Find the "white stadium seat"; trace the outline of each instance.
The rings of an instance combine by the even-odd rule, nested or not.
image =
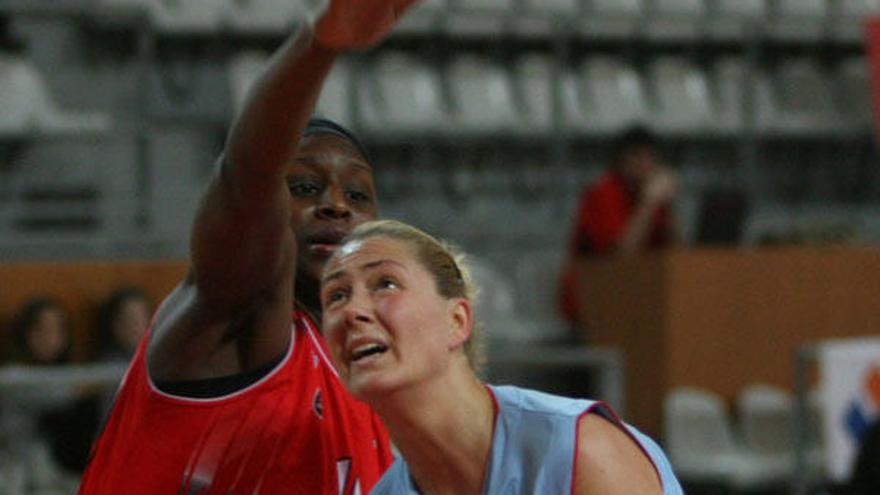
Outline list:
[[[709,35],[719,39],[741,39],[752,34],[752,31],[766,22],[767,8],[767,0],[716,0],[709,19],[709,26],[707,30]]]
[[[513,6],[513,0],[453,0],[455,6],[460,9],[471,11],[486,11],[496,13],[509,13]]]
[[[664,402],[664,435],[671,461],[684,479],[721,479],[727,476],[729,471],[735,468],[730,461],[737,459],[740,454],[735,443],[733,431],[724,403],[719,396],[707,390],[692,388],[678,387],[668,392]]]
[[[718,125],[723,132],[741,132],[746,122],[746,98],[753,98],[752,104],[755,124],[759,130],[764,131],[770,129],[778,118],[780,110],[771,90],[769,80],[765,72],[759,69],[753,70],[747,68],[745,59],[738,57],[731,57],[721,59],[715,63],[712,73],[718,119]]]
[[[524,36],[536,36],[540,38],[550,37],[560,29],[572,25],[579,25],[581,20],[579,17],[581,13],[579,0],[519,0],[516,11],[514,29]]]
[[[623,36],[633,34],[642,19],[646,17],[644,13],[644,0],[593,0],[587,3],[587,9],[583,18],[580,23],[582,31],[587,35],[596,36]]]
[[[788,465],[788,470],[792,469],[794,443],[793,438],[793,399],[790,393],[778,387],[760,384],[754,384],[743,389],[737,397],[737,409],[744,445],[755,455],[762,456],[765,460],[773,462],[783,458]]]
[[[337,61],[324,83],[317,105],[316,114],[349,126],[354,125],[354,118],[352,108],[352,98],[350,93],[352,72],[350,65],[345,58]]]
[[[785,60],[776,71],[776,86],[781,113],[778,125],[782,132],[805,132],[835,130],[841,128],[829,79],[812,59],[806,58]]]
[[[456,58],[452,63],[447,73],[454,112],[454,118],[457,129],[477,131],[509,131],[514,129],[518,123],[510,79],[503,68],[486,57],[464,55]]]
[[[841,115],[844,121],[852,126],[863,127],[868,127],[872,125],[875,119],[874,110],[874,103],[872,99],[870,75],[868,69],[868,60],[864,57],[858,56],[846,60],[841,63],[837,71],[837,86],[841,104]]]
[[[227,0],[227,5],[224,15],[225,24],[229,26],[236,31],[250,33],[270,32],[280,34],[292,30],[295,21],[306,15],[307,7],[302,1],[290,0]]]
[[[124,24],[140,18],[145,13],[150,11],[152,0],[97,0],[92,14],[95,18],[110,24],[119,23]]]
[[[514,13],[516,12],[514,0],[450,0],[453,14],[446,26],[453,34],[478,34],[482,35],[502,32],[509,20],[515,18]]]
[[[587,96],[581,87],[582,83],[581,71],[573,69],[569,67],[562,67],[561,74],[558,79],[559,90],[562,101],[562,113],[561,117],[563,125],[566,129],[577,131],[587,130],[593,118],[587,116],[585,100]]]
[[[150,17],[153,24],[159,32],[174,33],[203,33],[216,31],[220,29],[224,13],[226,9],[225,0],[156,0],[150,3]]]
[[[825,0],[776,0],[773,14],[771,25],[771,32],[775,37],[783,39],[816,39],[823,33],[827,19],[827,5]]]
[[[521,0],[520,4],[523,10],[523,14],[527,16],[536,15],[555,15],[570,16],[578,13],[580,6],[578,0]]]
[[[3,55],[0,59],[0,108],[4,109],[0,113],[0,135],[20,135],[29,130],[32,121],[31,116],[32,110],[29,103],[33,89],[33,69],[23,66],[27,63],[24,60]]]
[[[101,132],[109,129],[111,121],[108,115],[102,113],[73,111],[60,108],[51,94],[51,90],[40,72],[26,60],[16,56],[0,55],[0,109],[0,134],[15,135],[33,132],[50,135]]]
[[[680,479],[687,481],[709,481],[720,482],[738,489],[754,489],[777,481],[778,471],[743,447],[733,428],[724,403],[719,395],[704,389],[689,387],[679,387],[670,391],[664,400],[664,432],[670,458]]]
[[[397,52],[387,52],[380,57],[373,66],[371,84],[359,85],[360,90],[359,100],[364,111],[364,124],[377,131],[386,131],[402,133],[444,129],[448,121],[448,113],[441,91],[440,79],[435,68],[427,62],[409,55]]]
[[[649,68],[650,77],[656,97],[656,105],[652,114],[655,118],[655,128],[673,132],[695,132],[704,131],[712,125],[714,121],[708,85],[705,75],[697,68],[683,58],[669,56],[655,59]]]
[[[251,86],[264,69],[269,57],[269,53],[253,50],[239,52],[230,58],[227,66],[230,94],[232,98],[233,107],[236,112],[243,106],[246,97]]]
[[[705,23],[705,5],[703,0],[653,0],[650,11],[649,20],[647,25],[649,37],[662,39],[690,39],[699,35]]]
[[[580,70],[579,90],[585,107],[584,112],[588,119],[586,123],[587,128],[600,132],[614,132],[626,126],[642,122],[649,116],[642,82],[634,67],[619,59],[602,56],[585,59]]]
[[[448,0],[425,0],[417,3],[400,19],[395,27],[394,33],[419,33],[437,31],[439,22],[449,11]]]
[[[516,90],[522,105],[523,124],[531,128],[546,131],[553,127],[554,121],[554,88],[555,80],[553,72],[553,62],[550,57],[542,54],[533,53],[524,56],[517,61],[514,69]]]

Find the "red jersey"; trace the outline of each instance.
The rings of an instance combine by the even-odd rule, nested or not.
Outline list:
[[[575,227],[570,248],[571,256],[604,254],[609,252],[623,236],[635,211],[636,203],[635,199],[627,189],[620,175],[612,171],[604,174],[592,185],[585,189],[580,201]],[[645,248],[656,249],[668,245],[672,240],[671,230],[672,224],[669,205],[661,205],[654,213],[650,232],[645,239]],[[574,287],[574,273],[567,271],[562,274],[560,292],[560,308],[570,321],[577,321]]]
[[[79,495],[198,494],[249,494],[356,495],[367,494],[393,460],[387,434],[374,412],[346,392],[327,356],[326,344],[309,317],[299,310],[294,315],[292,343],[281,363],[259,381],[231,395],[208,399],[195,399],[163,394],[149,379],[145,356],[147,337],[141,344],[127,372],[105,429],[97,442],[79,490]]]

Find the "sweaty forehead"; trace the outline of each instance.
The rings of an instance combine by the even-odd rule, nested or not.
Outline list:
[[[386,237],[372,237],[365,239],[359,239],[347,242],[335,253],[325,268],[324,280],[338,277],[343,273],[355,271],[370,266],[374,262],[385,259],[392,260],[402,265],[410,264],[414,259],[411,251],[404,242]]]

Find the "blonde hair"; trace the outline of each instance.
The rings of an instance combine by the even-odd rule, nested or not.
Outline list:
[[[378,220],[364,223],[358,226],[344,239],[343,244],[376,237],[382,237],[403,242],[412,249],[417,259],[434,279],[437,292],[446,299],[464,298],[476,304],[477,293],[465,255],[461,250],[449,243],[438,239],[417,228],[402,222],[393,220]],[[472,368],[477,372],[481,371],[485,361],[485,357],[483,351],[481,325],[474,321],[470,337],[464,346],[464,351]]]

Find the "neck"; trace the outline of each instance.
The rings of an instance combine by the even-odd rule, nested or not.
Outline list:
[[[424,495],[454,494],[477,495],[481,493],[491,448],[495,414],[492,398],[484,385],[475,377],[468,364],[462,362],[461,366],[452,366],[441,377],[432,378],[430,382],[394,392],[371,403],[389,430],[391,438],[405,459],[415,482]]]
[[[316,325],[320,325],[322,316],[319,293],[313,284],[308,281],[299,281],[304,277],[298,276],[294,291],[295,297],[295,308],[303,310],[312,318]]]

